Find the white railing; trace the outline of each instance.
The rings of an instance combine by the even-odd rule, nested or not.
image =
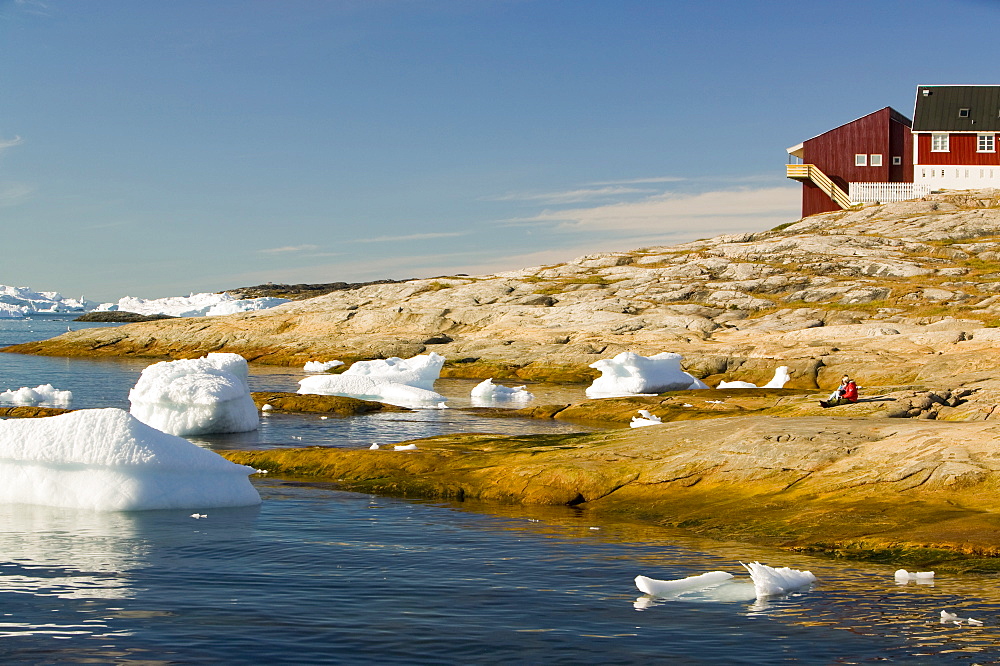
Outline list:
[[[852,204],[871,203],[883,203],[901,201],[918,198],[928,195],[933,188],[929,185],[910,183],[860,183],[850,182],[849,187],[849,196]]]

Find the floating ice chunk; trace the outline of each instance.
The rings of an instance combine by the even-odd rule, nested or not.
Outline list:
[[[742,566],[749,572],[754,584],[756,592],[758,598],[768,596],[781,595],[816,581],[816,577],[809,571],[796,570],[787,567],[775,568],[756,562],[745,564],[741,562]]]
[[[961,618],[956,614],[943,610],[940,613],[940,624],[954,624],[960,626],[964,624],[974,626],[982,626],[984,622],[971,618]]]
[[[34,388],[22,387],[16,390],[8,390],[0,393],[0,403],[9,403],[17,405],[36,405],[44,403],[63,405],[68,405],[72,399],[72,391],[57,390],[50,384],[43,384]]]
[[[339,375],[317,375],[305,378],[299,382],[298,394],[337,395],[377,401],[400,406],[424,408],[444,408],[444,397],[432,390],[433,384],[438,377],[445,357],[434,353],[404,360],[399,358],[358,362]]]
[[[417,444],[409,444],[407,445],[394,445],[394,451],[406,451],[417,450]]]
[[[324,373],[333,368],[344,365],[343,361],[335,360],[323,362],[317,361],[309,361],[305,363],[303,370],[308,373]]]
[[[261,408],[261,412],[266,412],[273,411],[274,407],[268,403],[265,403]]]
[[[714,571],[702,574],[674,580],[661,580],[649,578],[641,575],[635,578],[635,584],[640,591],[655,596],[663,597],[670,596],[689,591],[698,590],[717,585],[733,578],[733,575],[722,571]]]
[[[526,402],[531,400],[534,396],[526,390],[526,386],[510,387],[493,384],[492,379],[486,379],[471,390],[472,405],[477,406],[489,406],[496,403],[509,402]]]
[[[190,517],[196,519],[200,519],[207,518],[207,514],[206,514],[195,513],[190,515]]]
[[[372,443],[370,447],[368,448],[371,450],[376,450],[380,449],[380,445],[377,443]]]
[[[253,431],[259,426],[259,416],[250,394],[247,363],[240,355],[228,353],[212,353],[199,359],[160,362],[145,368],[134,388],[130,391],[131,413],[146,424],[175,435],[187,435]]]
[[[633,428],[649,426],[661,424],[663,420],[659,417],[652,414],[648,410],[643,409],[638,410],[639,416],[634,416],[631,418],[630,427]]]
[[[785,384],[790,378],[790,374],[788,366],[781,366],[776,369],[772,379],[760,388],[783,388]],[[729,382],[723,381],[718,384],[717,389],[744,389],[759,388],[753,383],[741,381],[733,381]]]
[[[260,497],[248,479],[254,468],[229,462],[217,454],[178,437],[155,430],[121,409],[82,410],[48,418],[0,421],[0,503],[18,503],[105,511],[228,507],[260,504]]]
[[[899,569],[894,574],[895,581],[900,584],[906,584],[911,581],[915,581],[918,584],[933,584],[934,575],[934,571],[916,572],[909,572],[904,569]]]
[[[610,359],[602,359],[588,366],[601,371],[602,375],[596,379],[586,391],[587,396],[592,398],[619,397],[630,395],[653,394],[671,390],[698,389],[710,388],[705,384],[680,368],[681,354],[665,352],[649,357],[645,357],[633,352],[623,352]]]

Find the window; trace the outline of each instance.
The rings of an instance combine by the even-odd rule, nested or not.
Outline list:
[[[932,133],[931,138],[931,152],[949,152],[949,135],[946,133]]]
[[[990,133],[986,134],[978,134],[977,152],[984,153],[992,153],[996,152],[995,143],[995,134]]]
[[[902,160],[901,156],[893,156],[892,159],[892,163],[895,167],[902,164]]]
[[[873,167],[882,167],[882,154],[871,154],[869,157],[869,165]]]
[[[964,118],[966,118],[970,116],[970,109],[968,108],[960,108],[959,111],[959,117]]]
[[[855,165],[860,167],[867,166],[867,154],[855,154]]]

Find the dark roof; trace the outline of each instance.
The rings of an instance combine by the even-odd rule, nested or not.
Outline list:
[[[916,99],[912,129],[917,132],[989,132],[1000,131],[1000,86],[984,85],[932,85],[917,87]]]

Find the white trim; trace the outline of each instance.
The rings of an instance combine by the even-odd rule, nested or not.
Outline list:
[[[977,133],[977,153],[988,154],[996,153],[996,133],[992,132]],[[992,147],[991,149],[981,149],[980,146],[983,138],[989,138],[989,142]]]
[[[868,166],[868,153],[864,154],[855,154],[855,162],[854,167],[864,167]]]
[[[946,153],[950,152],[950,132],[933,132],[931,135],[931,139],[930,152],[939,152]],[[935,148],[935,141],[943,136],[944,138],[944,148]]]
[[[869,154],[869,166],[876,167],[883,167],[883,154]]]

